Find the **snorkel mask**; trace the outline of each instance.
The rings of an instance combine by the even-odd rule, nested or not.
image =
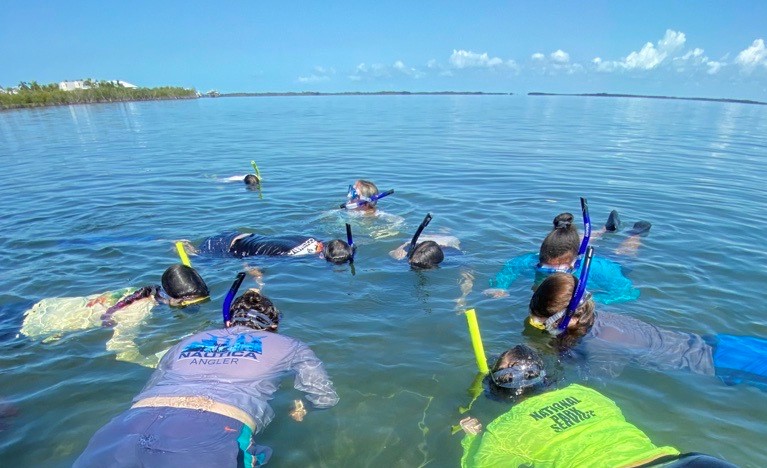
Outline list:
[[[350,185],[347,194],[348,201],[340,205],[340,209],[347,209],[352,210],[374,203],[383,198],[394,193],[393,189],[388,190],[374,195],[368,198],[360,195],[356,190],[353,185]]]
[[[521,390],[535,386],[543,383],[546,376],[545,370],[536,362],[525,362],[520,364],[516,362],[513,366],[499,370],[490,374],[491,379],[496,386],[509,389]]]
[[[421,224],[419,226],[411,240],[410,244],[408,248],[407,255],[408,261],[412,258],[418,239],[423,231],[428,225],[432,219],[431,213],[427,213]]]
[[[587,293],[586,288],[591,262],[593,255],[593,247],[587,247],[580,275],[577,286],[574,291],[566,309],[548,317],[544,323],[530,316],[529,323],[535,328],[547,331],[551,335],[557,336],[565,332],[570,321],[575,312],[580,305],[591,297],[590,293]]]

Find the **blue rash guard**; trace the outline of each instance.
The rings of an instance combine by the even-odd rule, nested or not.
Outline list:
[[[198,247],[199,253],[222,256],[232,256],[241,258],[260,255],[267,256],[296,256],[320,253],[321,249],[321,242],[312,237],[300,236],[266,236],[254,234],[249,234],[234,241],[239,236],[245,234],[235,231],[231,231],[205,239]]]
[[[271,453],[270,448],[256,445],[254,436],[272,421],[274,412],[268,403],[284,376],[295,374],[295,388],[306,393],[306,398],[317,408],[333,407],[340,400],[321,362],[307,345],[297,340],[271,332],[257,331],[241,325],[226,329],[210,330],[187,337],[168,351],[142,391],[133,399],[133,406],[96,432],[74,466],[161,466],[165,467],[218,466],[258,466],[266,463]]]
[[[593,295],[595,301],[604,304],[609,304],[636,300],[640,294],[640,290],[633,287],[632,281],[624,276],[620,265],[602,257],[595,256],[592,260],[589,275],[589,290]],[[506,262],[502,270],[495,275],[490,281],[490,286],[494,288],[508,289],[517,278],[522,275],[534,275],[536,285],[543,281],[548,274],[541,271],[537,268],[540,256],[536,253],[530,253],[513,258]],[[572,273],[579,277],[580,268]]]

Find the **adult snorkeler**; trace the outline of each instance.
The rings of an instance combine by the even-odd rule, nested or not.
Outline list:
[[[586,466],[591,467],[644,466],[684,467],[703,466],[724,468],[735,466],[721,460],[698,453],[682,454],[671,446],[657,446],[638,428],[626,420],[616,403],[595,390],[574,383],[561,389],[552,390],[541,357],[532,349],[523,345],[518,345],[502,353],[491,369],[487,379],[487,391],[493,399],[514,403],[512,408],[483,428],[476,418],[466,417],[459,423],[466,433],[462,441],[463,451],[461,467],[539,466],[554,467]]]
[[[370,181],[359,179],[354,184],[349,186],[347,193],[347,201],[339,206],[341,209],[362,211],[368,214],[375,213],[378,200],[394,193],[393,188],[384,192],[380,192],[376,185]]]
[[[446,235],[429,235],[421,236],[422,232],[432,220],[431,214],[427,214],[413,236],[410,242],[405,243],[389,253],[394,258],[398,260],[406,258],[413,269],[428,269],[435,268],[445,259],[445,252],[450,253],[460,253],[460,242],[457,237]]]
[[[311,255],[316,255],[334,264],[346,263],[352,259],[355,250],[347,242],[340,239],[336,239],[325,243],[314,237],[300,236],[266,236],[253,233],[243,233],[236,231],[230,231],[205,239],[196,248],[187,241],[182,242],[184,249],[188,254],[199,255],[229,256],[239,258],[258,256],[286,256],[291,257]]]
[[[257,437],[274,418],[274,412],[268,402],[280,387],[280,381],[288,375],[295,375],[294,387],[305,393],[306,398],[316,408],[328,408],[337,404],[339,399],[321,361],[307,345],[298,340],[277,333],[282,316],[270,299],[251,289],[232,302],[245,274],[240,272],[225,299],[223,309],[224,327],[197,333],[182,340],[167,352],[144,388],[133,400],[131,408],[120,414],[96,432],[73,466],[78,467],[150,466],[163,467],[224,467],[261,466],[268,463],[272,449],[257,444]]]
[[[557,272],[572,272],[577,274],[584,253],[591,240],[591,224],[586,199],[581,197],[581,203],[584,225],[584,236],[581,238],[574,224],[574,216],[570,213],[561,213],[554,218],[552,230],[543,241],[537,255],[533,253],[522,255],[507,261],[502,270],[490,280],[490,289],[485,290],[485,294],[495,297],[504,297],[508,295],[508,289],[519,276],[529,274],[534,277],[534,287],[548,275]],[[623,273],[622,267],[617,263],[602,257],[595,257],[592,267],[592,284],[595,301],[607,304],[630,301],[638,298],[641,292],[633,287],[633,283]],[[613,219],[612,214],[608,223],[612,225]]]
[[[83,297],[46,298],[40,301],[24,313],[24,318],[20,333],[31,339],[40,339],[44,342],[57,340],[65,333],[75,331],[102,327],[113,328],[113,334],[106,344],[106,349],[116,353],[117,360],[135,363],[154,368],[158,361],[158,356],[142,356],[135,341],[139,334],[139,328],[156,305],[164,302],[172,307],[183,307],[201,302],[209,299],[209,290],[201,276],[190,266],[175,264],[166,269],[161,278],[161,285],[150,285],[139,288],[126,288]]]
[[[767,391],[767,340],[762,338],[719,334],[705,337],[691,333],[663,329],[625,315],[597,311],[594,300],[586,289],[589,282],[588,261],[584,263],[579,279],[568,273],[555,273],[544,280],[532,296],[529,306],[529,322],[531,326],[545,331],[555,337],[555,343],[565,359],[586,366],[590,372],[600,372],[616,377],[626,364],[664,371],[682,370],[705,375],[717,376],[729,385],[746,383]],[[592,256],[589,250],[587,260]]]

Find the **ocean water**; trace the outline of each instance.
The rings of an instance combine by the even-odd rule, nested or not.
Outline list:
[[[307,342],[324,361],[342,400],[331,410],[311,411],[301,424],[287,416],[299,394],[288,378],[272,402],[277,415],[258,440],[274,449],[273,466],[458,466],[461,436],[450,433],[472,398],[469,393],[476,367],[462,310],[476,308],[487,354],[492,356],[517,343],[541,340],[523,331],[532,279],[516,281],[507,298],[493,299],[482,293],[507,258],[537,250],[556,213],[579,212],[579,196],[587,197],[595,225],[603,223],[611,209],[618,209],[627,226],[642,218],[654,225],[634,256],[616,254],[626,231],[595,241],[597,253],[619,262],[642,295],[637,301],[598,307],[671,329],[704,334],[726,333],[767,337],[767,252],[765,240],[767,153],[767,107],[729,103],[563,97],[489,96],[351,96],[234,98],[61,107],[0,113],[0,207],[0,402],[14,414],[0,418],[0,457],[4,466],[70,466],[96,430],[127,407],[151,374],[151,369],[117,360],[104,346],[111,332],[105,328],[74,332],[46,344],[18,335],[24,311],[43,298],[87,295],[123,287],[158,283],[165,267],[177,262],[173,240],[197,240],[233,228],[268,234],[306,234],[328,239],[344,236],[344,222],[352,223],[358,248],[355,271],[314,258],[244,260],[191,258],[213,292],[211,302],[181,310],[158,306],[140,330],[139,345],[145,354],[157,353],[186,334],[219,326],[221,301],[238,270],[256,266],[264,272],[265,292],[284,313],[281,332]],[[742,466],[767,466],[764,437],[767,432],[767,394],[749,386],[727,386],[714,377],[628,367],[618,377],[588,377],[585,383],[617,401],[629,420],[645,431],[656,444],[712,454]],[[427,212],[434,216],[427,233],[455,235],[461,240],[463,255],[448,257],[437,271],[413,271],[387,253],[408,240]],[[349,183],[362,177],[396,193],[380,202],[380,217],[361,217],[338,211]],[[248,172],[255,158],[265,179],[261,194],[225,179]],[[487,423],[508,407],[480,396],[468,412]],[[563,383],[585,378],[564,368]],[[474,278],[463,298],[460,281]]]

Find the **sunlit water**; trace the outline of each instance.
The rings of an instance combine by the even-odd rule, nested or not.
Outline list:
[[[461,307],[456,305],[461,274],[472,274],[476,282],[465,303],[476,308],[489,356],[517,343],[539,339],[522,333],[532,280],[516,281],[508,298],[492,300],[481,292],[509,257],[536,250],[558,212],[579,210],[578,196],[587,196],[595,224],[602,223],[611,209],[619,209],[626,224],[644,218],[654,224],[635,258],[612,253],[624,237],[620,233],[596,242],[598,252],[621,263],[642,294],[636,302],[599,307],[677,330],[767,336],[767,268],[764,177],[767,172],[767,107],[735,104],[645,100],[500,96],[372,96],[368,97],[236,98],[64,107],[0,113],[1,206],[0,227],[0,398],[19,411],[2,422],[0,457],[4,466],[68,466],[96,430],[129,405],[152,370],[116,360],[105,348],[109,329],[82,330],[45,345],[17,336],[24,311],[41,298],[84,295],[158,282],[166,266],[178,261],[171,241],[182,238],[197,240],[231,228],[269,234],[310,234],[326,239],[344,236],[344,222],[351,221],[359,247],[354,276],[348,266],[334,267],[318,259],[192,259],[212,290],[213,301],[181,311],[158,306],[142,329],[140,346],[147,355],[161,350],[188,333],[219,326],[221,299],[243,265],[262,267],[267,293],[284,313],[281,332],[307,342],[324,361],[342,399],[336,408],[310,414],[299,424],[287,415],[299,395],[287,379],[272,403],[278,416],[259,438],[275,450],[274,466],[457,466],[460,455],[460,436],[450,434],[471,399],[467,390],[477,372]],[[658,444],[713,454],[744,466],[767,466],[764,439],[767,429],[767,394],[746,386],[728,387],[713,377],[627,368],[618,378],[590,378],[587,383],[610,397]],[[435,217],[426,232],[458,235],[465,254],[447,259],[437,271],[413,272],[387,253],[407,240],[428,211]],[[366,178],[397,192],[379,203],[382,210],[405,221],[351,217],[335,209],[355,178]],[[250,159],[257,160],[265,181],[262,195],[221,179],[248,172]],[[469,412],[487,422],[507,408],[481,396]],[[575,373],[565,371],[565,382],[577,379]]]

